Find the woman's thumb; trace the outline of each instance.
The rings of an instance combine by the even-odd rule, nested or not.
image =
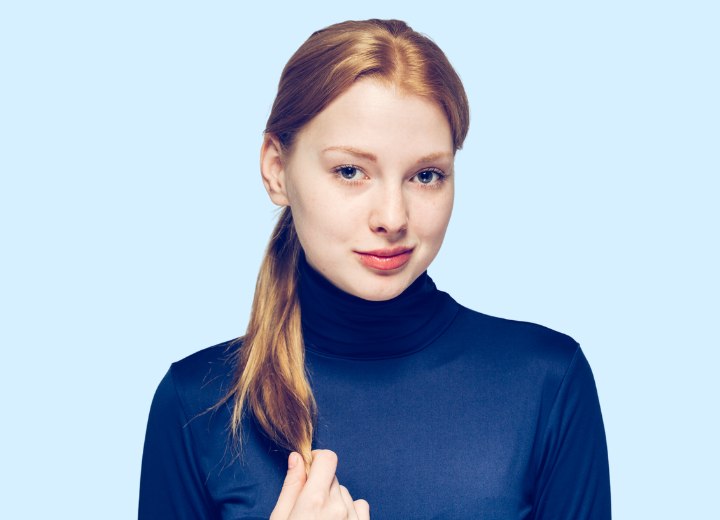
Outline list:
[[[296,452],[291,452],[288,458],[288,470],[277,502],[271,516],[271,520],[286,520],[294,507],[296,501],[305,484],[307,477],[304,464],[302,462],[302,457]]]

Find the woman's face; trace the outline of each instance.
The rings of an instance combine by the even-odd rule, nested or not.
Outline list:
[[[290,206],[299,238],[309,263],[340,289],[366,300],[387,300],[400,294],[429,266],[441,246],[452,211],[454,191],[453,170],[454,149],[450,126],[443,110],[435,103],[422,97],[406,94],[392,86],[374,79],[363,79],[356,83],[301,129],[289,153],[282,153],[275,138],[268,136],[263,146],[261,160],[264,181],[272,200],[277,204]]]

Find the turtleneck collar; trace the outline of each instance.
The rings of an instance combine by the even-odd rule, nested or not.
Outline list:
[[[306,349],[323,355],[355,359],[376,359],[402,356],[421,350],[437,338],[451,323],[460,308],[449,295],[438,290],[426,271],[420,276],[399,296],[385,301],[368,301],[345,292],[335,286],[308,264],[302,253],[299,262],[299,278],[298,287],[302,319],[303,335]]]

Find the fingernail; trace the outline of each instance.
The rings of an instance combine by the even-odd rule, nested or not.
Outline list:
[[[288,464],[288,469],[292,469],[297,465],[299,461],[298,460],[299,456],[296,452],[292,452],[289,457]]]

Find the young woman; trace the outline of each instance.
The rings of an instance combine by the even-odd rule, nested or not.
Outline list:
[[[140,518],[298,518],[368,518],[371,509],[373,518],[610,519],[608,465],[602,420],[592,373],[575,340],[541,326],[491,317],[466,309],[436,287],[426,271],[441,246],[453,205],[454,156],[467,134],[470,113],[461,81],[438,46],[400,21],[372,20],[337,24],[313,34],[292,57],[283,72],[261,150],[261,176],[272,202],[284,207],[260,271],[248,330],[243,338],[206,349],[172,365],[156,393],[151,409],[143,459],[140,501]]]

